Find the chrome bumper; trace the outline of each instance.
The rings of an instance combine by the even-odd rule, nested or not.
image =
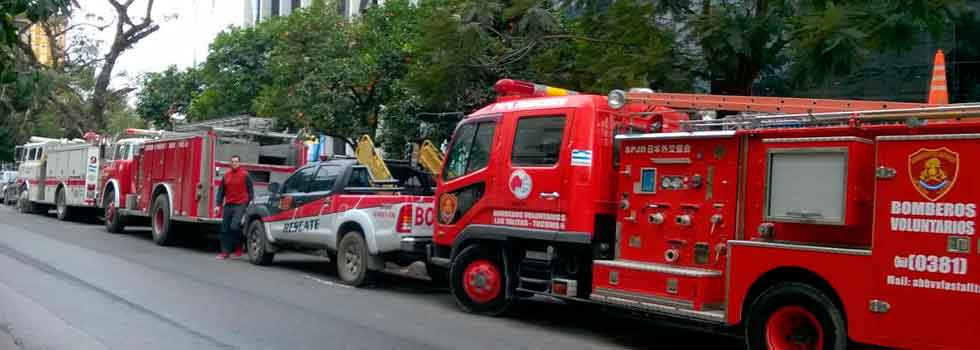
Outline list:
[[[400,250],[404,252],[426,254],[428,247],[432,242],[432,237],[403,237],[400,241]]]

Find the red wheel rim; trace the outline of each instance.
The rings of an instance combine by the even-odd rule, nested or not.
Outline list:
[[[486,303],[495,299],[499,294],[501,290],[501,275],[500,271],[494,263],[485,259],[479,259],[469,264],[464,271],[463,276],[463,281],[464,289],[468,297],[474,301],[480,303]]]
[[[110,202],[107,208],[106,213],[106,218],[105,218],[108,223],[112,223],[114,221],[116,214],[117,209],[114,203],[115,202]]]
[[[154,225],[155,232],[153,233],[157,234],[162,233],[163,225],[163,221],[164,217],[162,209],[157,209],[155,214],[154,216],[155,220]]]
[[[111,224],[113,222],[116,215],[116,207],[114,199],[110,197],[110,198],[107,199],[105,218],[106,222]],[[112,195],[111,191],[109,195]]]
[[[776,310],[766,323],[766,337],[769,350],[818,350],[823,348],[824,331],[820,323],[814,315],[804,308],[797,306],[786,306]]]

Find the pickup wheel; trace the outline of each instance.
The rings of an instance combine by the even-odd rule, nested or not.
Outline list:
[[[511,302],[505,292],[508,283],[500,251],[478,245],[472,245],[465,248],[453,261],[449,275],[450,279],[449,283],[451,291],[460,307],[465,311],[490,316],[495,316],[505,313]]]
[[[746,339],[749,350],[782,349],[829,350],[845,350],[847,346],[846,324],[840,310],[829,297],[814,287],[800,283],[790,282],[775,285],[764,292],[753,303],[746,322]]]
[[[171,210],[169,200],[166,195],[159,195],[155,198],[151,211],[151,229],[153,242],[161,246],[168,246],[173,244],[175,240],[175,235],[172,229],[174,224],[171,220]]]
[[[269,265],[273,261],[275,253],[268,252],[268,240],[264,226],[261,220],[253,220],[249,225],[247,231],[247,244],[249,261],[255,265]]]
[[[120,215],[118,205],[115,200],[115,196],[114,189],[110,189],[105,195],[104,216],[105,228],[108,233],[122,233],[124,230],[126,225],[124,216]]]
[[[338,246],[336,263],[338,275],[343,283],[352,286],[361,286],[366,284],[372,280],[375,274],[374,272],[369,270],[368,262],[370,254],[365,240],[361,232],[355,230],[347,232],[341,240]]]
[[[58,220],[65,221],[70,220],[72,216],[71,209],[67,204],[66,200],[66,196],[64,188],[59,188],[56,193],[56,215]]]

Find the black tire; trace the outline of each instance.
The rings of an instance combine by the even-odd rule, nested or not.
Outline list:
[[[126,225],[126,218],[118,212],[118,203],[115,202],[115,197],[114,188],[106,192],[103,208],[104,206],[104,214],[103,214],[106,231],[110,233],[123,233]]]
[[[425,264],[427,274],[433,284],[438,285],[445,285],[448,283],[449,275],[449,271],[447,268],[433,264],[430,261]]]
[[[254,220],[248,225],[246,237],[247,251],[250,262],[255,265],[270,265],[272,262],[276,253],[268,252],[268,241],[265,229],[261,220]]]
[[[59,188],[56,192],[56,215],[57,219],[63,221],[69,221],[72,217],[72,212],[71,208],[67,205],[65,192],[63,188]]]
[[[151,208],[150,223],[153,241],[158,245],[163,246],[169,246],[175,244],[174,224],[171,219],[171,209],[168,197],[164,194],[156,196]]]
[[[449,275],[449,285],[452,293],[460,307],[467,312],[490,316],[496,316],[505,313],[511,304],[511,300],[507,298],[508,278],[502,259],[502,254],[499,250],[474,244],[463,249],[451,263]],[[482,265],[487,268],[491,267],[496,270],[496,281],[480,274],[479,283],[487,285],[478,285],[470,284],[471,289],[484,290],[493,290],[496,282],[496,293],[486,293],[491,297],[484,300],[479,300],[470,295],[466,288],[467,282],[466,274],[471,265]]]
[[[761,294],[752,304],[746,322],[746,339],[749,350],[762,350],[774,348],[770,340],[801,344],[794,347],[799,349],[817,348],[822,341],[821,350],[847,350],[847,334],[846,323],[840,309],[827,295],[810,285],[793,282],[785,282],[771,287]],[[781,337],[786,329],[792,329],[791,336]],[[773,325],[768,325],[773,318]],[[802,313],[806,317],[799,317]]]
[[[28,201],[28,207],[30,211],[30,213],[35,214],[47,214],[49,210],[48,206]]]
[[[337,273],[342,283],[353,286],[362,286],[374,280],[376,273],[370,270],[368,265],[370,253],[365,240],[361,232],[355,230],[347,232],[343,237],[338,245],[336,263]]]

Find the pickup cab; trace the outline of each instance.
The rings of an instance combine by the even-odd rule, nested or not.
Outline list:
[[[277,252],[288,250],[328,257],[335,265],[342,283],[358,286],[368,283],[390,262],[404,267],[417,261],[426,261],[426,252],[432,240],[434,214],[432,193],[435,184],[430,174],[413,168],[407,162],[385,161],[395,181],[381,185],[373,184],[368,168],[359,164],[355,159],[339,158],[311,164],[298,169],[281,184],[271,183],[269,195],[257,198],[249,208],[244,220],[248,258],[255,265],[269,265]],[[443,279],[445,272],[427,264],[427,270],[434,281]]]

